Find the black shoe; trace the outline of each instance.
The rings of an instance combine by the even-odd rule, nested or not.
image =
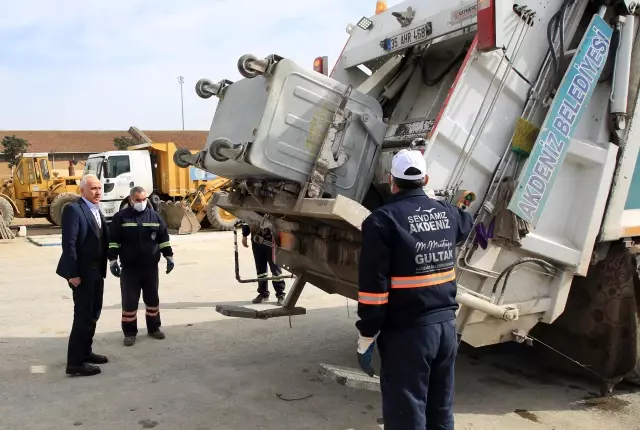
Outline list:
[[[66,374],[74,376],[91,376],[96,375],[101,373],[101,369],[97,366],[86,363],[80,366],[66,366]]]
[[[100,355],[94,353],[90,353],[90,354],[85,361],[85,363],[96,364],[105,364],[109,361],[107,357],[106,356]]]
[[[269,297],[270,296],[264,296],[261,294],[259,294],[256,298],[252,300],[252,303],[257,304],[264,303],[262,302],[268,301]]]
[[[161,340],[165,339],[166,336],[165,335],[161,330],[157,330],[157,331],[149,333],[149,336],[155,339]]]
[[[285,296],[281,296],[277,298],[277,306],[284,306],[284,304]]]
[[[132,346],[134,345],[136,340],[136,336],[125,336],[124,341],[124,346]]]

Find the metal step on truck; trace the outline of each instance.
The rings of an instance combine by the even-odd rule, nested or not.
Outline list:
[[[306,282],[329,293],[357,299],[357,274],[361,222],[391,196],[388,181],[391,156],[404,147],[424,152],[430,180],[425,191],[430,197],[467,205],[466,197],[476,197],[468,209],[476,219],[473,233],[457,250],[458,311],[457,322],[463,341],[475,347],[513,341],[530,343],[540,341],[578,362],[601,379],[606,392],[623,378],[638,382],[638,277],[636,256],[640,242],[640,170],[638,166],[640,53],[636,4],[628,1],[540,0],[419,1],[409,0],[348,25],[349,39],[329,76],[325,57],[317,58],[312,71],[276,54],[262,59],[246,54],[237,63],[242,80],[199,81],[195,90],[201,98],[219,98],[206,146],[199,154],[176,153],[176,163],[183,167],[193,166],[232,179],[230,187],[216,196],[216,204],[253,227],[273,230],[276,261],[296,277],[283,308],[261,311],[223,306],[217,310],[225,315],[261,318],[305,313],[296,303]],[[429,254],[429,243],[415,255]]]

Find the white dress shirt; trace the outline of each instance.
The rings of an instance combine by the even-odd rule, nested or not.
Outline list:
[[[89,201],[83,197],[82,198],[92,213],[99,229],[101,228],[101,219],[99,206]]]

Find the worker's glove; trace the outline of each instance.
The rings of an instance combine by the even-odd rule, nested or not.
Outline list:
[[[112,260],[110,263],[110,270],[113,276],[119,278],[121,274],[121,269],[119,265],[117,260]]]
[[[173,258],[174,257],[166,257],[167,263],[166,269],[166,273],[168,274],[174,269],[175,265]]]
[[[372,356],[374,348],[375,342],[375,338],[365,337],[359,334],[357,345],[357,349],[358,361],[360,366],[365,373],[371,377],[375,376],[375,372],[372,366]]]

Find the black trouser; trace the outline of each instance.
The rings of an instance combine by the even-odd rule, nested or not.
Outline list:
[[[120,279],[122,303],[122,329],[125,336],[136,336],[138,331],[137,326],[137,312],[141,292],[146,308],[146,322],[148,333],[159,331],[161,324],[159,309],[159,300],[158,289],[159,285],[158,266],[154,266],[147,266],[134,269],[127,267],[123,267]]]
[[[74,310],[74,314],[73,323],[69,339],[67,362],[67,366],[81,366],[92,352],[92,345],[97,323],[101,313],[103,302],[104,280],[98,268],[87,268],[84,272],[80,274],[81,284],[77,287],[70,286],[73,292]]]
[[[280,276],[282,272],[279,266],[273,262],[272,248],[269,246],[252,242],[252,249],[258,278],[268,278],[268,268],[269,268],[273,276]],[[272,281],[273,286],[276,293],[276,297],[280,298],[285,296],[285,282],[282,280],[278,281]],[[265,297],[269,297],[268,281],[258,281],[258,293]]]
[[[458,343],[455,322],[451,321],[401,330],[382,330],[378,342],[381,358],[381,385],[384,426],[386,430],[454,430],[453,406],[454,394],[454,369]]]

